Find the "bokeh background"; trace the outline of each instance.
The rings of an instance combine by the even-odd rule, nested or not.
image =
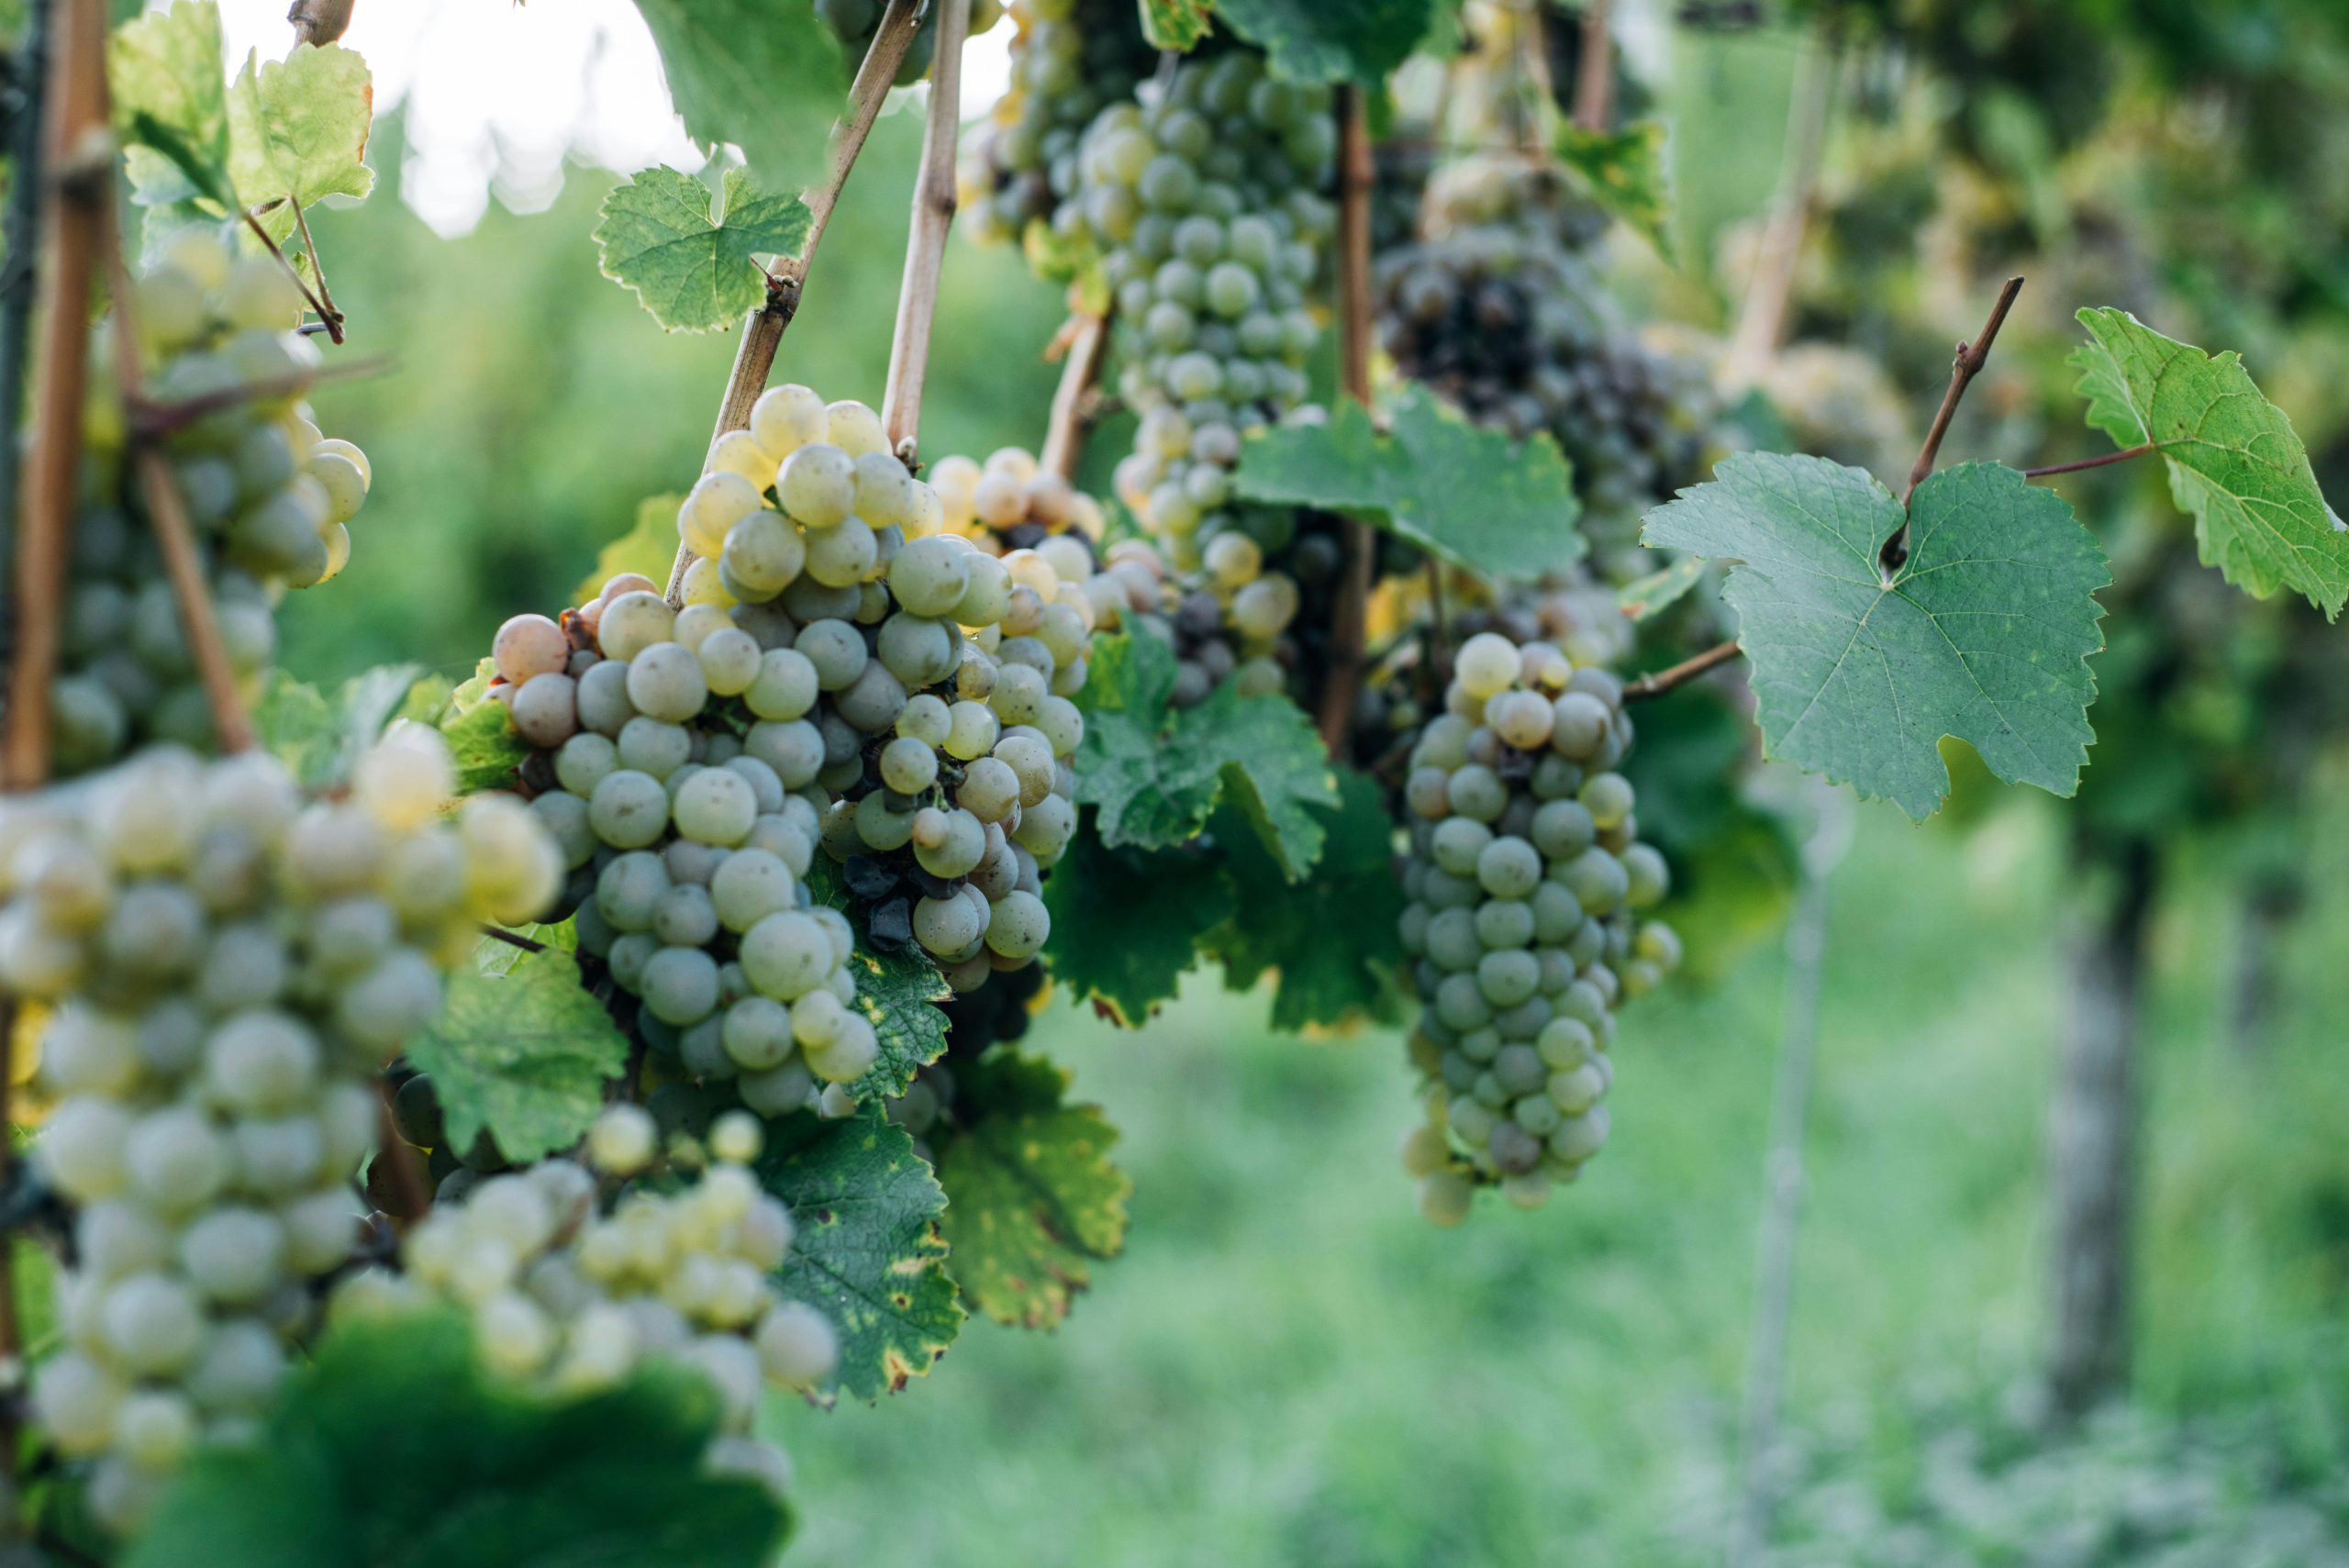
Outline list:
[[[1778,941],[1761,940],[1710,989],[1676,988],[1624,1018],[1610,1149],[1541,1213],[1485,1209],[1456,1232],[1420,1220],[1394,1151],[1413,1114],[1398,1038],[1378,1031],[1301,1043],[1269,1031],[1264,1001],[1204,976],[1145,1031],[1119,1033],[1060,999],[1033,1035],[1125,1131],[1131,1241],[1054,1335],[973,1324],[933,1373],[876,1408],[771,1410],[800,1469],[803,1564],[1689,1564],[1720,1561],[1754,1293],[1755,1238],[1786,973]],[[1918,829],[1887,806],[1859,806],[1829,895],[1807,1213],[1798,1258],[1777,1562],[2298,1568],[2349,1562],[2349,809],[2339,757],[2316,735],[2277,790],[2100,815],[2159,841],[2165,872],[2147,930],[2136,1358],[2126,1396],[2078,1429],[2051,1436],[2036,1388],[2048,1291],[2046,1126],[2084,879],[2079,807],[2021,792],[1961,791],[1960,808]],[[285,663],[321,685],[391,660],[467,673],[505,615],[557,606],[646,497],[691,482],[731,355],[726,337],[666,336],[598,268],[589,236],[616,165],[688,155],[648,92],[627,6],[361,0],[362,49],[411,31],[373,144],[378,195],[316,225],[357,355],[388,355],[387,373],[321,392],[321,422],[370,451],[376,479],[349,573],[284,606]],[[2303,31],[2317,6],[2220,6],[2167,45],[2179,8],[2050,4],[1942,6],[1977,72],[1928,93],[1854,40],[1800,297],[1803,325],[1887,363],[1904,417],[1922,420],[1948,351],[1987,299],[1950,246],[1991,270],[2042,249],[2059,256],[2013,333],[2020,387],[1952,443],[1952,455],[2033,451],[2032,388],[2050,385],[2072,306],[2153,299],[2195,340],[2241,343],[2321,451],[2341,424],[2349,94]],[[1626,292],[1702,330],[1726,327],[1816,19],[1698,33],[1629,6],[1636,62],[1675,128],[1682,268],[1625,243]],[[1064,307],[1011,251],[955,239],[946,269],[922,439],[929,455],[1038,441],[1055,373],[1040,356]],[[827,240],[776,375],[877,402],[885,364],[919,116],[897,111],[879,127]],[[2093,752],[2089,789],[2123,789],[2225,744],[2189,724]],[[2149,272],[2099,291],[2087,213],[2119,214]],[[469,6],[498,11],[494,40],[437,76],[435,33]],[[2325,630],[2290,614],[2194,631],[2208,651]],[[2101,479],[2074,491],[2093,525],[2127,538],[2135,491]],[[530,95],[564,106],[524,139],[484,108]],[[2294,874],[2288,918],[2267,919],[2245,895],[2279,862]],[[2232,735],[2304,722],[2237,692]],[[2107,679],[2107,702],[2158,714],[2187,698]],[[2094,91],[2091,132],[2046,107]],[[244,26],[279,28],[270,1],[229,8]],[[2274,107],[2262,141],[2229,105]]]

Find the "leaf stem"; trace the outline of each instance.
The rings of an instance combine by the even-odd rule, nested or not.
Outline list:
[[[1957,407],[1971,382],[1985,365],[1994,341],[2025,281],[2020,274],[2007,280],[1981,330],[1971,342],[1960,341],[1954,356],[1951,379],[1899,500],[1905,514],[1916,491],[1932,471],[1941,447]],[[1885,541],[1878,553],[1879,565],[1887,579],[1906,562],[1909,527],[1905,517],[1901,526]]]
[[[960,73],[968,22],[968,6],[943,2],[937,10],[935,49],[920,163],[916,176],[907,253],[882,410],[885,439],[908,468],[918,470],[918,431],[945,245],[957,206],[955,159],[960,129]]]
[[[1586,0],[1582,21],[1581,47],[1577,65],[1574,117],[1576,128],[1587,133],[1603,133],[1607,130],[1611,110],[1613,68],[1609,23],[1609,0]]]
[[[1338,87],[1333,104],[1340,128],[1339,177],[1340,200],[1338,282],[1342,390],[1367,410],[1371,400],[1370,367],[1372,319],[1370,235],[1370,198],[1375,175],[1364,95],[1360,87],[1348,83]],[[1355,707],[1363,671],[1367,605],[1374,573],[1375,541],[1368,523],[1350,517],[1342,523],[1345,569],[1332,618],[1330,663],[1318,715],[1318,728],[1330,756],[1341,756]]]
[[[2161,450],[2163,442],[2150,441],[2133,447],[2093,457],[2062,463],[2022,470],[2025,478],[2034,479],[2103,467],[2132,460]]]
[[[159,403],[141,398],[127,409],[132,434],[145,439],[161,439],[217,412],[253,400],[304,394],[321,384],[363,378],[387,370],[393,362],[386,355],[343,361],[320,368],[246,382],[184,400]]]
[[[1052,399],[1045,439],[1040,456],[1040,466],[1071,481],[1099,408],[1099,400],[1095,395],[1106,358],[1109,317],[1082,311],[1071,318],[1063,332],[1070,339],[1065,351],[1063,373]]]
[[[832,128],[825,182],[804,195],[811,217],[807,235],[798,256],[783,260],[768,275],[765,298],[747,314],[710,443],[748,426],[750,409],[764,388],[782,337],[799,309],[807,273],[841,192],[915,37],[921,0],[890,0],[850,90],[847,111]],[[674,560],[666,594],[673,606],[680,605],[684,576],[695,557],[682,543]]]
[[[1657,697],[1739,656],[1742,651],[1736,639],[1730,639],[1665,669],[1639,677],[1625,685],[1622,700],[1627,703]]]
[[[295,284],[309,309],[323,322],[331,341],[339,346],[344,341],[340,319],[309,285],[273,238],[270,236],[253,209],[240,207],[240,217]]]
[[[538,953],[550,951],[545,944],[494,924],[484,923],[480,927],[484,936],[530,953]]]
[[[293,205],[298,230],[317,280],[317,292],[324,307],[323,320],[327,322],[329,338],[340,344],[339,329],[344,319],[342,313],[335,306],[324,271],[322,259],[308,227],[305,208],[297,202]]]
[[[237,689],[235,672],[221,634],[205,564],[173,466],[151,435],[133,434],[129,458],[151,524],[222,751],[231,754],[252,749],[257,738]],[[109,200],[101,244],[108,266],[115,297],[114,349],[119,393],[128,407],[139,406],[141,376],[133,289],[124,259],[117,207]]]

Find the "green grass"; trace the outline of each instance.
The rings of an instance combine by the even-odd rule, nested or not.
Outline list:
[[[1056,1335],[973,1326],[933,1373],[880,1407],[776,1412],[799,1469],[806,1525],[793,1560],[810,1565],[892,1561],[934,1565],[1473,1564],[1567,1561],[1618,1564],[1685,1562],[1689,1477],[1711,1458],[1742,1376],[1782,973],[1766,951],[1710,995],[1665,995],[1629,1015],[1618,1051],[1614,1140],[1583,1182],[1532,1216],[1486,1207],[1460,1231],[1436,1231],[1418,1218],[1394,1154],[1411,1106],[1394,1037],[1303,1045],[1267,1033],[1263,1000],[1197,985],[1144,1034],[1119,1034],[1064,1006],[1037,1034],[1127,1132],[1121,1153],[1136,1182],[1131,1242]],[[1871,810],[1835,883],[1790,1377],[1792,1416],[1808,1419],[1925,1378],[2001,1381],[2028,1372],[2041,1315],[2043,1123],[2060,1013],[2058,807],[2026,801],[1972,833],[1923,829]],[[2222,884],[2189,879],[2156,930],[2141,1390],[2166,1404],[2237,1401],[2278,1388],[2332,1344],[2349,1221],[2337,1135],[2349,1090],[2325,1060],[2347,904],[2325,900],[2295,937],[2295,991],[2265,1052],[2245,1058],[2214,1038],[2229,921]],[[2300,1383],[2304,1417],[2324,1421],[2343,1407]]]

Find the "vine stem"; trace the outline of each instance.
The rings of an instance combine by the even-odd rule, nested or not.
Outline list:
[[[2024,477],[2034,479],[2094,469],[2132,460],[2160,450],[2164,443],[2150,441],[2136,446],[2099,456],[2056,464],[2022,470]]]
[[[957,206],[955,157],[960,128],[960,72],[969,17],[967,5],[941,0],[936,19],[937,35],[920,164],[916,176],[907,253],[882,410],[885,439],[909,469],[918,469],[918,431],[945,246]]]
[[[481,928],[483,935],[529,953],[538,953],[549,951],[547,945],[496,925],[485,923]]]
[[[51,0],[32,0],[12,61],[7,89],[17,101],[7,152],[14,167],[6,216],[5,265],[0,267],[0,428],[13,433],[19,428],[24,403],[36,282],[39,224],[46,181],[42,153],[45,66]],[[18,515],[18,487],[22,468],[19,443],[13,439],[0,441],[0,546],[12,545]],[[0,659],[4,659],[14,637],[13,617],[4,606],[13,548],[0,548]]]
[[[155,534],[222,752],[231,754],[250,750],[256,742],[255,731],[237,691],[234,670],[223,639],[199,548],[171,462],[151,436],[133,434],[130,448],[131,462]],[[102,242],[114,293],[115,328],[112,334],[119,393],[128,407],[139,406],[141,380],[134,293],[124,256],[116,205],[107,201]]]
[[[106,14],[100,0],[60,0],[61,14],[46,65],[45,185],[41,195],[41,223],[49,259],[39,284],[37,417],[24,476],[17,541],[17,633],[9,684],[5,752],[0,768],[10,789],[34,788],[48,779],[51,696],[61,637],[60,605],[82,452],[82,418],[86,386],[90,295],[111,195],[112,152],[107,141],[104,64]]]
[[[1817,824],[1800,856],[1802,874],[1787,940],[1787,986],[1761,1215],[1757,1229],[1757,1284],[1747,1376],[1742,1412],[1737,1504],[1726,1555],[1727,1568],[1746,1568],[1760,1553],[1769,1523],[1771,1466],[1782,1402],[1804,1181],[1803,1155],[1818,1040],[1820,984],[1825,953],[1829,877],[1850,846],[1852,823],[1849,801],[1838,789],[1816,786]]]
[[[1934,469],[1940,449],[1956,410],[1970,384],[1986,364],[1994,342],[2026,280],[2019,274],[2007,280],[1980,332],[1971,340],[1957,344],[1951,379],[1899,500],[1905,514],[1917,490]],[[1887,579],[1907,559],[1908,523],[1906,519],[1879,550],[1879,563]]]
[[[1574,117],[1576,128],[1587,133],[1604,133],[1610,115],[1613,75],[1609,26],[1609,0],[1586,0],[1582,24],[1581,48],[1577,66]]]
[[[768,276],[764,300],[747,314],[738,339],[738,349],[710,440],[711,449],[725,435],[748,427],[751,407],[765,387],[781,339],[797,312],[808,272],[841,192],[914,39],[922,0],[890,0],[850,90],[847,111],[832,128],[825,182],[804,195],[811,217],[807,235],[798,256],[780,261]],[[695,557],[682,543],[674,560],[666,591],[670,604],[680,606],[684,576]]]
[[[1627,703],[1657,697],[1739,656],[1742,651],[1735,638],[1721,642],[1672,666],[1640,677],[1625,684],[1622,700]]]
[[[350,26],[355,0],[295,0],[286,17],[295,30],[297,44],[323,47],[338,40]]]
[[[1364,94],[1350,83],[1337,88],[1334,106],[1340,128],[1339,297],[1343,393],[1367,408],[1370,403],[1371,295],[1370,197],[1375,176]],[[1341,755],[1355,706],[1363,673],[1367,607],[1374,569],[1375,543],[1368,523],[1350,518],[1342,523],[1346,570],[1332,619],[1330,671],[1318,716],[1319,735],[1331,757]]]
[[[1096,414],[1095,392],[1105,362],[1109,324],[1108,316],[1081,311],[1070,318],[1063,372],[1052,403],[1045,439],[1040,456],[1041,466],[1066,480],[1073,480]]]
[[[317,280],[317,292],[324,309],[322,320],[327,323],[329,338],[340,344],[339,330],[345,317],[334,304],[324,270],[323,261],[306,221],[306,210],[297,201],[293,206],[298,230]]]
[[[1751,387],[1784,339],[1800,255],[1815,205],[1820,168],[1839,73],[1840,51],[1832,43],[1809,39],[1798,58],[1792,87],[1779,185],[1723,369],[1724,381],[1733,393]]]

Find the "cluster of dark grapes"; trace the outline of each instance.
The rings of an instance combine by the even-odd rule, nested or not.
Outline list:
[[[214,230],[198,227],[178,232],[133,289],[148,397],[155,403],[208,406],[165,438],[173,481],[198,539],[224,649],[250,697],[276,648],[273,604],[284,588],[311,586],[335,576],[351,556],[348,523],[363,503],[371,479],[368,460],[351,442],[323,439],[301,401],[319,366],[318,350],[295,331],[302,300],[284,267],[268,257],[238,259]],[[167,740],[207,751],[218,744],[191,648],[128,454],[119,398],[94,396],[85,417],[85,505],[75,521],[51,723],[55,764],[65,774],[104,766],[145,740]],[[115,358],[101,341],[92,364],[104,376]],[[102,340],[116,329],[111,319],[97,329]]]
[[[1013,0],[1012,14],[1019,30],[1012,52],[1010,88],[966,145],[962,166],[964,204],[985,237],[1016,241],[1037,221],[1063,223],[1065,231],[1082,228],[1082,211],[1074,200],[1078,187],[1077,155],[1084,131],[1105,107],[1130,97],[1136,86],[1155,66],[1157,56],[1141,35],[1137,7],[1128,0]]]
[[[872,45],[885,10],[885,0],[814,0],[815,14],[841,42],[848,68],[852,73]],[[909,86],[926,77],[935,56],[938,12],[942,6],[935,0],[921,16],[913,42],[893,82],[896,86]],[[968,36],[975,38],[992,28],[1005,14],[1002,0],[968,0]]]
[[[1592,249],[1607,228],[1604,214],[1570,195],[1554,169],[1525,160],[1482,154],[1444,170],[1429,188],[1426,238],[1378,259],[1382,339],[1403,374],[1420,382],[1477,420],[1520,436],[1549,432],[1572,460],[1587,531],[1607,555],[1629,552],[1640,514],[1697,477],[1713,413],[1702,371],[1647,347],[1624,323],[1598,278]]]
[[[1464,1218],[1477,1184],[1495,1184],[1523,1207],[1542,1203],[1556,1182],[1572,1180],[1606,1140],[1615,1008],[1653,988],[1678,961],[1679,942],[1670,929],[1645,917],[1668,890],[1663,856],[1637,840],[1632,787],[1616,769],[1633,740],[1619,680],[1600,665],[1581,665],[1552,641],[1522,641],[1486,630],[1460,645],[1442,714],[1428,722],[1411,751],[1405,786],[1409,832],[1401,936],[1425,1009],[1408,1043],[1424,1082],[1427,1120],[1406,1140],[1404,1165],[1419,1182],[1422,1211],[1441,1224]]]

